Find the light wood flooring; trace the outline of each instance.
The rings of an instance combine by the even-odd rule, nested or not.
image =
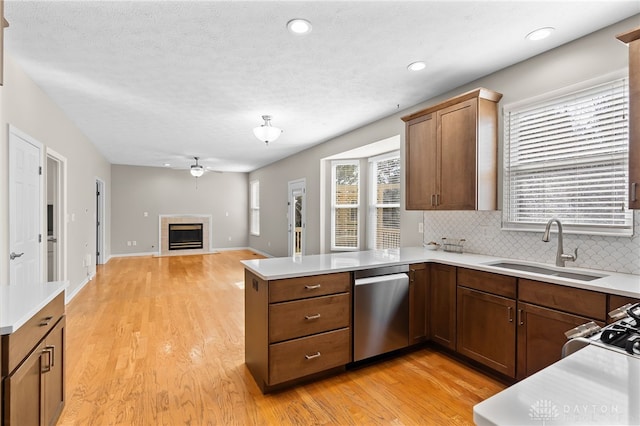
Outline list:
[[[96,276],[67,306],[66,404],[58,425],[316,425],[382,424],[399,425],[446,424],[472,424],[472,406],[501,390],[504,385],[430,348],[421,349],[408,354],[273,394],[262,395],[244,364],[244,327],[243,268],[240,260],[258,257],[253,252],[241,250],[198,256],[148,257],[115,258],[98,269]]]

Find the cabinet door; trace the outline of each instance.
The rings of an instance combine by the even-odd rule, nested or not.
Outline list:
[[[36,347],[20,366],[10,375],[3,381],[4,391],[3,425],[7,426],[37,426],[41,424],[43,392],[41,384],[41,356],[43,352],[44,344],[43,342]]]
[[[430,318],[431,340],[447,348],[455,350],[456,342],[455,334],[456,332],[456,268],[448,265],[433,264],[429,266],[431,271],[430,290]]]
[[[438,182],[437,195],[438,193],[437,208],[445,210],[476,210],[476,169],[477,117],[477,99],[471,99],[449,107],[437,112],[438,163],[437,168]]]
[[[429,287],[428,272],[428,265],[424,264],[416,264],[410,266],[409,299],[409,345],[416,344],[427,340],[429,332],[428,323],[428,291]]]
[[[463,287],[458,287],[457,292],[458,313],[457,324],[457,351],[461,354],[466,356],[510,377],[515,377],[516,369],[516,341],[515,316],[516,304],[515,300],[478,291]]]
[[[430,114],[423,117],[417,118],[407,123],[406,136],[406,210],[427,210],[434,209],[436,188],[436,127],[434,115]]]
[[[591,321],[591,319],[574,315],[551,309],[525,303],[519,301],[518,306],[517,327],[518,355],[517,378],[522,379],[529,376],[559,360],[561,356],[562,347],[567,340],[564,333],[569,330],[581,324]]]
[[[65,317],[63,317],[45,339],[42,357],[42,385],[44,394],[43,401],[43,425],[51,425],[55,424],[64,406],[64,388],[65,382],[64,378],[65,362]]]

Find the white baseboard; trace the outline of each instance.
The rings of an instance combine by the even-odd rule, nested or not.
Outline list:
[[[82,281],[79,286],[76,287],[71,293],[67,292],[65,292],[65,304],[68,304],[79,292],[87,284],[95,277],[95,272],[93,272]]]
[[[245,248],[263,256],[270,258],[274,257],[274,256],[270,254],[257,249],[250,247]]]
[[[153,256],[157,256],[161,253],[157,252],[139,252],[137,253],[133,253],[115,254],[111,254],[109,257],[109,261],[111,258],[126,257],[132,257]]]

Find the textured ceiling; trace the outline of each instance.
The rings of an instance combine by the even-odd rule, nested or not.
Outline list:
[[[250,171],[391,114],[500,69],[639,13],[640,1],[404,1],[379,2],[163,1],[5,1],[5,15],[11,26],[5,32],[5,48],[112,163],[116,164],[187,167],[192,156],[202,156],[207,167],[226,171]],[[285,130],[281,137],[267,147],[253,136],[252,128],[262,123],[261,115],[272,114],[272,124]],[[314,29],[306,36],[293,36],[285,28],[292,17],[310,19]],[[523,39],[533,29],[546,26],[557,28],[550,39],[535,43]],[[417,60],[427,61],[426,70],[411,74],[405,66]]]

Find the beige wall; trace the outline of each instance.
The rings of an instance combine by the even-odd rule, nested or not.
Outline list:
[[[112,165],[111,172],[112,193],[111,218],[112,255],[158,252],[159,215],[172,214],[203,214],[212,216],[212,247],[216,249],[248,247],[248,173],[222,173],[208,172],[196,181],[187,170],[175,170],[166,168]],[[136,241],[136,246],[128,246],[127,241]]]
[[[263,231],[259,237],[250,236],[250,246],[276,256],[287,255],[286,209],[287,181],[305,177],[307,184],[307,254],[320,253],[321,218],[320,191],[320,159],[395,135],[401,135],[401,158],[404,163],[404,125],[400,117],[417,111],[438,102],[481,86],[504,93],[500,106],[558,89],[628,67],[628,51],[626,46],[615,39],[615,35],[638,26],[640,14],[558,48],[449,91],[445,91],[439,96],[316,146],[308,150],[250,173],[250,179],[260,179],[261,199],[261,227]],[[418,223],[422,221],[422,213],[403,210],[401,216],[401,245],[414,246],[422,244],[422,235],[417,232]],[[502,149],[502,115],[500,114],[499,156],[501,168]],[[325,237],[328,233],[329,213],[327,204],[324,211]],[[404,178],[402,184],[402,206],[405,199]],[[500,182],[499,187],[499,203],[502,195]]]
[[[58,106],[31,80],[5,50],[4,85],[0,90],[0,124],[2,128],[0,140],[0,231],[0,280],[3,285],[8,284],[8,255],[9,251],[8,240],[8,124],[13,126],[42,143],[46,147],[67,158],[67,211],[69,218],[73,215],[76,220],[67,222],[67,260],[68,264],[67,277],[70,283],[67,294],[74,294],[77,290],[95,270],[95,219],[96,215],[95,188],[96,177],[106,182],[106,208],[105,227],[109,230],[109,199],[111,174],[110,165],[83,133],[75,126]],[[92,260],[90,267],[83,266],[83,260],[88,253]],[[110,240],[107,233],[105,244],[106,253],[110,253]],[[42,233],[46,234],[46,216],[43,215]],[[46,244],[43,244],[43,256],[45,256]],[[45,201],[43,187],[43,206]],[[43,160],[43,166],[47,163]]]

